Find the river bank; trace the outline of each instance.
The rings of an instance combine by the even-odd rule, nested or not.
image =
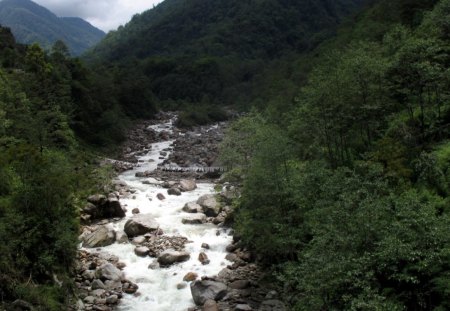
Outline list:
[[[79,254],[76,283],[79,295],[77,310],[201,310],[283,310],[283,304],[276,299],[277,293],[259,285],[263,274],[254,262],[254,256],[240,246],[239,239],[228,226],[227,220],[232,212],[231,199],[238,193],[232,185],[220,185],[221,192],[216,194],[217,180],[202,172],[170,172],[159,169],[164,166],[203,167],[217,165],[218,143],[222,140],[225,123],[183,131],[174,126],[176,116],[172,114],[161,114],[157,120],[145,122],[136,126],[130,133],[118,160],[107,160],[119,172],[107,194],[91,196],[81,216],[84,225],[80,240],[82,244]]]

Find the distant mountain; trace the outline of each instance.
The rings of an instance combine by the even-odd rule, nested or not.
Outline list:
[[[73,55],[79,55],[100,41],[105,36],[104,32],[96,28],[81,18],[73,17],[58,17],[50,11],[43,7],[29,0],[4,0],[0,2],[0,25],[10,27],[18,42],[29,44],[32,43],[38,43],[45,48],[51,47],[55,41],[60,40],[64,41]]]

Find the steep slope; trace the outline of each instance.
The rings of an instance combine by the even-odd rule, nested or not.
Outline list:
[[[97,43],[104,37],[104,33],[87,22],[79,18],[60,18],[45,8],[29,0],[4,0],[0,2],[0,24],[11,28],[15,36],[19,42],[28,44],[37,42],[45,48],[49,48],[55,41],[60,40],[64,41],[69,48],[72,54],[76,55],[80,54]]]
[[[109,59],[119,59],[133,56],[143,58],[154,55],[188,55],[193,56],[206,55],[219,57],[233,55],[245,58],[270,58],[278,56],[289,50],[302,51],[315,45],[331,32],[341,18],[367,1],[361,0],[316,1],[308,0],[295,1],[291,0],[254,0],[250,1],[226,0],[166,0],[155,8],[133,18],[131,22],[117,31],[109,34],[94,50],[97,55]]]

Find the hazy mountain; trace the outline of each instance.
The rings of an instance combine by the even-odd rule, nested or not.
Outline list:
[[[4,26],[10,27],[18,42],[27,44],[37,42],[45,48],[49,48],[56,40],[61,40],[65,42],[73,55],[78,55],[99,42],[105,36],[104,32],[96,28],[81,18],[71,17],[58,17],[50,11],[43,7],[29,0],[4,0],[0,2],[0,24]]]

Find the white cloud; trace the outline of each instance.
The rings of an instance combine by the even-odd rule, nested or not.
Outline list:
[[[50,10],[59,16],[78,17],[85,19],[95,26],[105,31],[116,29],[117,27],[126,23],[130,20],[132,16],[151,8],[162,0],[34,0],[34,1]]]

